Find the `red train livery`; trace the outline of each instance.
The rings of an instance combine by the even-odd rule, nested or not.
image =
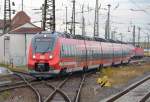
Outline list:
[[[57,74],[63,72],[70,72],[84,70],[96,68],[99,68],[103,66],[109,66],[124,63],[128,63],[130,60],[134,55],[135,48],[131,45],[123,43],[109,42],[103,39],[98,38],[94,40],[93,39],[85,38],[78,38],[77,36],[71,37],[66,34],[55,32],[53,33],[43,33],[35,35],[32,40],[29,51],[28,62],[28,66],[30,73],[37,75],[48,75]]]
[[[134,58],[142,58],[144,55],[144,49],[139,47],[135,47],[134,54]]]

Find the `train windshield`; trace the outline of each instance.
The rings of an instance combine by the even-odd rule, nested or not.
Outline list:
[[[40,38],[35,38],[33,42],[34,51],[36,52],[43,53],[47,52],[52,51],[54,46],[55,38],[50,38],[44,37],[46,38],[42,37]]]

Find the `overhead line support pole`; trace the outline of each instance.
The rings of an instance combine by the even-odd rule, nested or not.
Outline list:
[[[95,9],[95,14],[94,27],[94,37],[98,37],[99,35],[99,6],[98,8],[99,4],[98,6],[99,2],[100,1],[96,0]]]
[[[138,46],[140,46],[140,34],[141,28],[139,26],[138,31]]]
[[[66,34],[68,30],[68,23],[67,25],[68,21],[68,16],[67,18],[68,14],[68,9],[66,5]]]
[[[43,20],[43,25],[42,23],[43,27],[43,30],[47,30],[50,31],[55,32],[56,27],[55,20],[55,0],[45,0],[44,3],[43,18],[42,22]]]
[[[133,44],[135,47],[135,24],[133,27]]]

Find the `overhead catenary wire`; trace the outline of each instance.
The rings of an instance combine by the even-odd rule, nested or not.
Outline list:
[[[139,3],[138,5],[134,0],[127,0],[130,2],[138,8],[138,9],[143,11],[143,12],[149,16],[150,16],[150,13],[148,12],[140,6],[139,7]]]

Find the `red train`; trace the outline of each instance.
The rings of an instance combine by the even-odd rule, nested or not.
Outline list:
[[[135,47],[134,54],[134,58],[139,59],[137,58],[142,58],[144,55],[144,49],[139,47]]]
[[[107,41],[103,39],[99,38],[91,39],[92,38],[87,38],[80,36],[71,36],[67,34],[60,33],[54,32],[56,33],[43,33],[35,35],[32,40],[29,51],[28,62],[28,66],[30,73],[39,76],[56,74],[64,72],[70,72],[84,70],[96,68],[100,68],[104,66],[109,66],[124,63],[128,63],[133,56],[134,58],[134,55],[135,47],[131,45],[123,43],[111,41]]]

